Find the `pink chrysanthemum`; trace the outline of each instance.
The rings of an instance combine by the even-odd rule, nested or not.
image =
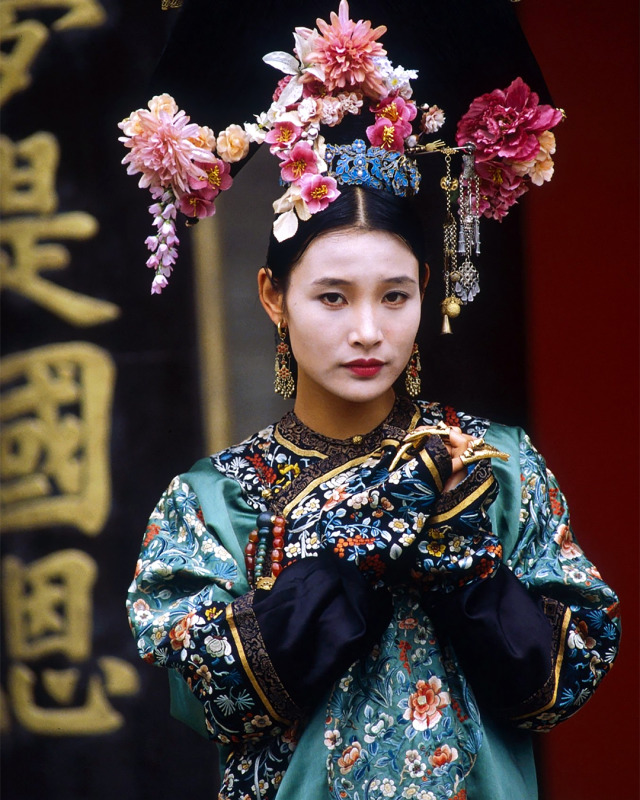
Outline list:
[[[329,176],[318,174],[307,174],[300,180],[301,196],[304,200],[310,213],[313,214],[323,210],[341,194],[337,189],[337,184],[335,179]]]
[[[538,96],[520,78],[516,78],[505,90],[496,90],[476,98],[458,124],[456,139],[459,146],[471,141],[476,147],[476,162],[489,161],[498,157],[520,162],[535,160],[540,148],[539,135],[558,124],[563,114],[549,105],[540,105]]]
[[[122,162],[127,165],[127,173],[132,175],[142,173],[139,183],[140,188],[166,187],[171,186],[177,194],[188,191],[190,178],[196,177],[200,170],[194,165],[193,161],[210,162],[214,160],[213,153],[198,146],[193,142],[200,140],[201,127],[189,121],[189,117],[182,111],[172,114],[161,108],[157,114],[144,110],[138,111],[136,117],[136,131],[129,136],[121,139],[126,147],[131,149]],[[126,120],[119,126],[124,130],[131,132]]]
[[[321,66],[325,72],[324,86],[327,91],[348,88],[361,88],[367,96],[377,99],[387,93],[383,81],[377,76],[374,58],[386,55],[386,51],[377,41],[386,31],[386,27],[382,25],[372,30],[370,22],[361,20],[355,22],[349,18],[349,9],[347,0],[341,0],[338,15],[332,12],[330,16],[331,24],[321,19],[317,20],[318,29],[322,35],[317,41],[314,49],[309,56],[309,61]]]

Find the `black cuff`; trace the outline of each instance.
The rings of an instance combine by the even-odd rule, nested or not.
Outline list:
[[[562,605],[553,601],[532,596],[508,568],[502,563],[492,577],[447,594],[439,593],[425,597],[423,604],[439,631],[450,639],[463,669],[479,701],[502,715],[512,717],[548,683],[555,662],[557,617],[562,617]]]
[[[367,654],[388,626],[392,611],[391,597],[387,589],[373,590],[353,563],[340,559],[329,553],[320,552],[319,556],[304,559],[283,570],[270,591],[256,590],[253,601],[253,610],[271,662],[282,684],[298,707],[309,710],[322,698],[332,683],[344,674],[347,668],[359,658]]]

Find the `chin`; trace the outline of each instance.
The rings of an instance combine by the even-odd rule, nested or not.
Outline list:
[[[351,385],[331,388],[327,386],[327,391],[337,397],[344,401],[356,403],[366,403],[378,400],[393,390],[393,384],[386,381],[383,384],[364,381],[360,383],[355,383]]]

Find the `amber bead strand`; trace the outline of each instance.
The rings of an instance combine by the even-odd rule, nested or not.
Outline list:
[[[245,564],[250,585],[256,585],[257,581],[265,575],[265,568],[270,562],[271,574],[274,579],[282,572],[283,567],[285,519],[278,515],[273,515],[269,512],[262,512],[257,518],[257,527],[249,535],[249,540],[245,548]],[[268,555],[269,543],[271,538],[271,551]]]

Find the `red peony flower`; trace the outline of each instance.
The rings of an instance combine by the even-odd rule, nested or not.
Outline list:
[[[548,105],[540,105],[538,96],[518,77],[504,90],[499,89],[476,98],[458,124],[456,139],[459,146],[471,141],[476,147],[476,162],[490,161],[498,157],[520,162],[526,162],[536,158],[540,148],[539,135],[558,124],[562,117],[561,112]]]
[[[523,178],[517,175],[510,166],[502,162],[496,161],[487,161],[483,162],[476,162],[476,170],[480,179],[480,198],[479,211],[487,217],[495,219],[499,221],[505,217],[509,209],[527,190],[527,186]]]

